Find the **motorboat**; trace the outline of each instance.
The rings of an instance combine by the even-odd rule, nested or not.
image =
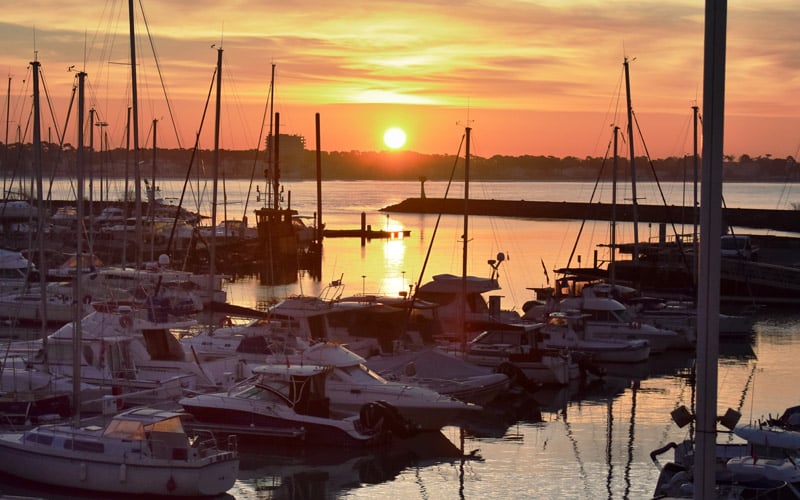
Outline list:
[[[788,487],[796,496],[800,490],[800,433],[800,405],[786,409],[782,416],[776,419],[770,418],[751,423],[737,425],[732,433],[748,442],[748,453],[729,459],[726,464],[726,468],[732,473],[737,475],[754,474],[773,480],[786,482]]]
[[[539,331],[537,338],[538,344],[544,347],[556,349],[568,349],[572,352],[578,352],[589,356],[592,362],[603,363],[636,363],[646,361],[650,355],[650,348],[648,340],[638,339],[618,339],[614,338],[598,339],[586,339],[584,320],[591,316],[575,311],[566,312],[554,312],[550,314],[548,321]]]
[[[526,384],[531,383],[549,385],[565,385],[580,376],[580,368],[568,350],[547,348],[538,344],[537,336],[543,325],[539,323],[521,323],[512,325],[502,325],[484,331],[467,344],[463,353],[464,359],[479,366],[492,368],[511,377],[513,383]]]
[[[651,353],[660,353],[670,350],[689,349],[693,347],[693,342],[685,335],[669,329],[659,328],[644,322],[630,312],[626,306],[614,299],[589,293],[585,290],[581,296],[564,298],[559,302],[558,311],[576,310],[588,315],[584,322],[586,339],[648,340]]]
[[[235,358],[223,358],[212,360],[200,360],[188,349],[184,349],[177,338],[180,333],[196,326],[196,320],[171,321],[154,306],[149,308],[137,309],[130,306],[105,303],[93,303],[94,310],[81,319],[80,375],[82,382],[105,388],[107,394],[116,395],[119,406],[149,404],[178,399],[187,390],[202,392],[214,392],[224,389],[249,376],[249,367]],[[73,377],[75,322],[66,324],[48,336],[45,343],[41,340],[13,342],[8,349],[10,353],[20,356],[26,365],[51,374],[67,377]]]
[[[275,362],[285,362],[291,364],[314,364],[332,367],[326,378],[326,395],[330,400],[331,415],[338,418],[359,414],[364,405],[377,401],[385,402],[398,411],[403,417],[423,430],[438,430],[448,425],[457,425],[471,415],[482,410],[481,406],[465,402],[421,386],[408,383],[388,381],[366,366],[365,359],[339,344],[331,343],[317,343],[292,356],[276,356]]]
[[[349,349],[366,358],[382,350],[376,337],[352,336],[348,327],[350,321],[344,321],[339,314],[347,310],[372,308],[371,304],[348,304],[347,309],[334,301],[312,296],[292,296],[284,299],[268,309],[262,316],[243,322],[235,322],[228,316],[223,316],[213,328],[202,331],[193,336],[182,338],[181,342],[202,357],[233,356],[251,363],[264,364],[270,354],[290,354],[314,342],[333,341],[346,344]]]
[[[9,475],[61,488],[72,488],[107,494],[163,495],[170,496],[211,496],[224,493],[235,484],[239,467],[239,459],[236,450],[220,450],[214,440],[190,437],[185,431],[179,413],[148,408],[138,408],[115,415],[105,426],[91,422],[79,425],[69,424],[52,424],[42,425],[23,432],[6,432],[0,434],[0,470]]]
[[[16,322],[44,322],[52,324],[62,324],[75,320],[76,307],[82,316],[91,312],[91,305],[81,302],[75,304],[71,294],[62,294],[62,286],[54,283],[47,286],[43,295],[38,286],[31,289],[0,295],[0,317]]]
[[[506,323],[519,321],[520,317],[515,311],[501,311],[500,306],[500,295],[490,296],[488,302],[483,294],[501,290],[496,277],[489,278],[474,276],[463,277],[451,274],[441,274],[433,276],[433,280],[422,285],[415,291],[415,298],[440,305],[436,310],[442,333],[448,335],[465,331],[469,334],[469,340],[486,328],[499,323]],[[461,310],[465,304],[466,310]]]
[[[510,384],[509,377],[490,368],[476,365],[465,361],[462,357],[454,356],[436,347],[430,347],[421,349],[407,350],[374,356],[366,360],[366,366],[377,373],[386,380],[419,385],[463,401],[484,406],[509,390]]]
[[[36,266],[20,252],[4,249],[0,249],[0,293],[4,294],[8,293],[21,291],[29,281],[29,276],[33,279],[33,274],[36,270]]]
[[[413,432],[413,427],[402,419],[395,410],[384,403],[366,403],[356,415],[332,419],[330,411],[330,401],[326,395],[326,377],[332,368],[315,365],[297,365],[273,364],[254,367],[252,376],[225,392],[198,395],[181,399],[179,404],[194,417],[193,427],[207,429],[216,433],[234,434],[242,438],[268,438],[272,441],[283,439],[313,446],[344,446],[349,447],[374,446],[387,443],[390,435],[405,436]]]

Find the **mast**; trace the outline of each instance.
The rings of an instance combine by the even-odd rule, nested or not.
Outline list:
[[[468,246],[468,225],[469,203],[469,171],[471,135],[471,127],[466,127],[465,132],[466,138],[464,188],[464,207],[463,230],[462,269],[462,295],[460,307],[460,322],[462,330],[461,335],[462,348],[466,348],[467,336],[466,312],[467,308],[466,300],[467,294],[467,268]]]
[[[698,222],[699,218],[698,209],[698,185],[699,179],[698,175],[699,167],[698,140],[698,119],[699,107],[696,105],[692,107],[693,111],[693,213],[693,236],[692,241],[694,252],[693,251],[692,274],[692,281],[695,291],[697,288],[698,276]]]
[[[220,46],[218,49],[216,80],[216,96],[214,145],[212,205],[211,236],[211,242],[209,252],[209,294],[210,300],[213,300],[214,284],[214,277],[216,273],[215,261],[216,257],[216,235],[217,213],[218,181],[220,157],[219,152],[219,145],[221,98],[222,62],[223,50]]]
[[[722,173],[724,118],[727,0],[706,0],[705,19],[703,103],[703,140],[700,225],[701,232],[699,269],[703,272],[703,279],[698,279],[697,356],[697,429],[696,446],[697,457],[694,474],[697,485],[694,492],[695,498],[713,498],[715,489],[716,416],[718,381],[720,270],[720,247],[722,203]]]
[[[82,296],[82,266],[83,234],[79,230],[76,245],[78,258],[76,262],[76,278],[74,282],[73,300],[75,311],[75,319],[73,329],[73,374],[72,378],[73,386],[74,425],[77,427],[80,423],[80,396],[82,347],[82,317],[81,313],[83,303]],[[77,179],[77,212],[78,224],[82,223],[84,215],[84,135],[83,131],[85,119],[84,113],[85,101],[85,72],[78,72],[79,83],[78,104],[77,159],[76,171]]]
[[[136,220],[135,231],[137,252],[135,257],[136,269],[141,268],[143,259],[143,250],[142,246],[143,238],[142,223],[141,219],[142,215],[141,176],[139,160],[139,134],[138,101],[137,80],[136,63],[137,65],[134,20],[134,5],[133,0],[128,0],[129,14],[131,72],[132,100],[133,152],[133,163],[135,175],[135,216]]]
[[[33,160],[34,174],[36,181],[37,203],[37,236],[39,263],[39,276],[41,315],[41,338],[46,339],[47,311],[46,277],[44,243],[44,214],[45,208],[44,204],[42,178],[41,119],[39,81],[39,73],[40,63],[35,59],[31,64],[33,68],[33,144]]]
[[[629,64],[627,56],[624,61],[627,105],[628,133],[632,191],[632,212],[633,224],[634,244],[633,261],[638,262],[638,204],[636,184],[635,156],[631,96],[629,70]]]
[[[610,239],[611,253],[610,266],[609,264],[610,274],[609,278],[612,285],[615,285],[615,265],[616,243],[616,219],[617,197],[617,183],[618,161],[618,144],[619,126],[613,127],[613,142],[614,154],[612,174],[612,196],[611,235]]]

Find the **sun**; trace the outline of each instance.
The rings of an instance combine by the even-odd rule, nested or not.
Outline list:
[[[384,144],[391,149],[396,149],[400,148],[405,144],[406,140],[406,134],[401,128],[397,127],[394,127],[387,129],[384,135]]]

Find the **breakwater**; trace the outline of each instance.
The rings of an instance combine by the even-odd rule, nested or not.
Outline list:
[[[509,200],[493,200],[471,199],[468,204],[469,216],[497,216],[533,219],[605,220],[634,221],[634,210],[631,204],[614,205],[606,203],[588,203]],[[723,224],[732,226],[792,232],[800,232],[800,211],[792,210],[750,209],[742,208],[722,208]],[[464,214],[464,199],[424,198],[409,198],[397,204],[384,207],[380,211],[400,213],[421,213]],[[638,204],[636,216],[640,222],[683,224],[693,224],[695,212],[691,207],[672,205],[650,205]]]

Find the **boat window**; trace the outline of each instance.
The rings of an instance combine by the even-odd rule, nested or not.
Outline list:
[[[138,422],[129,420],[115,419],[108,424],[103,433],[103,437],[109,437],[132,440],[144,440],[144,431],[143,426]]]
[[[148,425],[144,425],[144,429],[146,432],[153,431],[175,433],[184,433],[183,425],[179,417],[175,415],[175,417],[160,420]]]
[[[235,397],[254,401],[277,402],[286,403],[286,400],[264,386],[258,385],[252,385],[233,395]]]
[[[359,382],[360,381],[365,381],[370,382],[377,381],[383,383],[387,381],[375,372],[371,370],[363,364],[359,364],[358,366],[351,370],[349,372],[353,379],[353,381]]]
[[[34,442],[45,445],[51,445],[53,441],[53,437],[48,435],[44,435],[37,433],[30,433],[25,436],[25,440],[28,441]]]
[[[86,441],[67,439],[64,443],[64,449],[76,451],[82,451],[98,453],[104,453],[104,447],[103,443],[99,442],[91,441]]]

